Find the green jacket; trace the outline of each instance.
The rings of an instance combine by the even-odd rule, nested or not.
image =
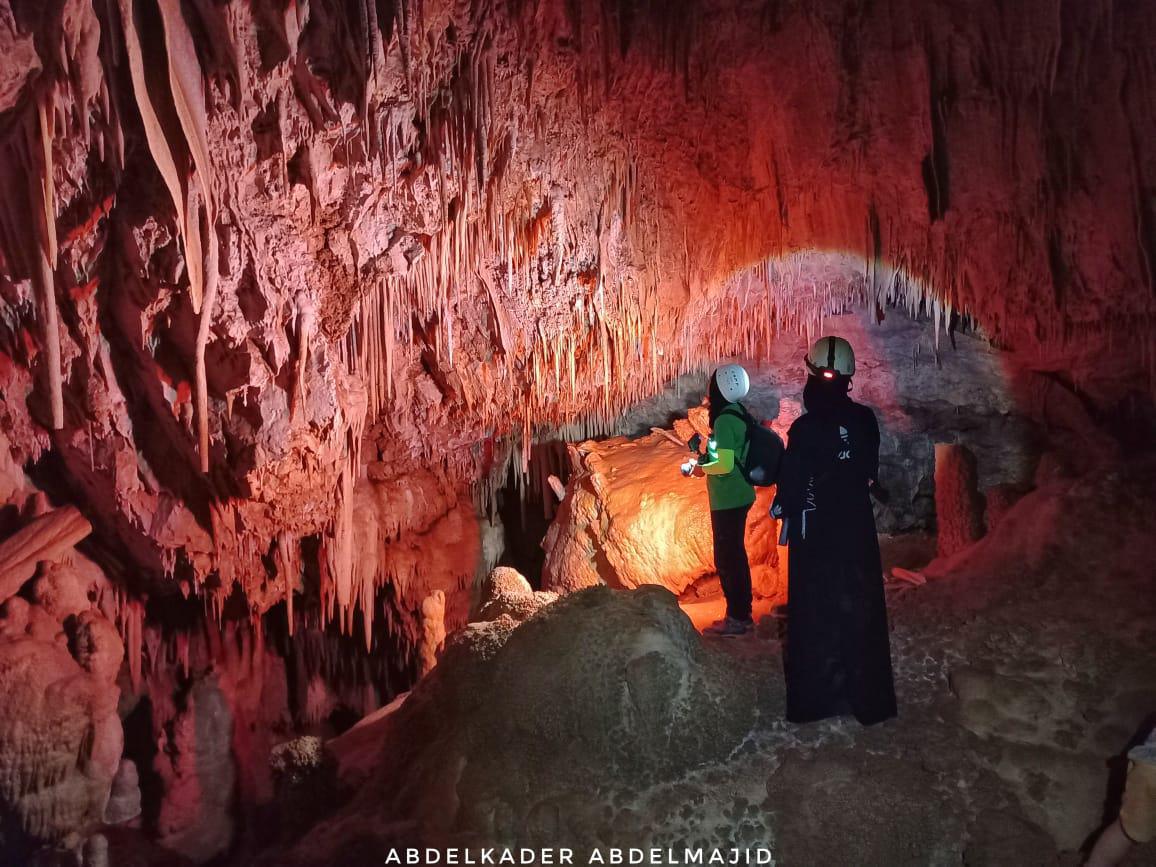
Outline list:
[[[750,506],[755,500],[755,490],[746,479],[737,464],[745,462],[749,446],[746,425],[742,418],[728,414],[718,416],[712,434],[715,460],[709,460],[701,465],[706,476],[710,509],[714,511]],[[730,404],[723,409],[743,409],[739,404]]]

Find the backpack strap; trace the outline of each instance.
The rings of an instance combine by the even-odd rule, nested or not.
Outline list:
[[[725,415],[729,415],[740,419],[748,423],[750,422],[752,418],[747,410],[740,404],[728,406],[720,412],[720,416]],[[738,409],[731,408],[736,405]]]
[[[745,442],[748,447],[748,458],[749,456],[750,435],[749,426],[753,423],[753,418],[742,404],[735,404],[723,409],[718,416],[728,415],[739,419],[744,422],[744,438]],[[740,460],[736,452],[735,459],[736,465],[742,470],[745,478],[745,460]]]

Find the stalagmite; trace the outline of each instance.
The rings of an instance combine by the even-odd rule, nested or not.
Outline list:
[[[938,535],[938,554],[942,557],[950,556],[965,548],[983,535],[983,503],[978,488],[975,457],[964,445],[938,443],[935,447],[935,498]]]
[[[418,664],[419,676],[423,676],[432,670],[437,664],[437,658],[446,640],[445,617],[445,593],[439,590],[421,602],[421,617],[422,631],[418,646]]]

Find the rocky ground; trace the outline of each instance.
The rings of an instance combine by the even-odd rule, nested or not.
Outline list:
[[[474,627],[380,730],[379,760],[344,807],[275,859],[280,864],[378,863],[391,845],[573,845],[580,851],[615,846],[770,847],[778,864],[1078,864],[1080,848],[1116,805],[1124,750],[1156,709],[1156,593],[1146,550],[1152,537],[1155,468],[1152,462],[1076,479],[1045,466],[1038,489],[1019,502],[984,540],[947,562],[932,563],[927,585],[890,584],[893,654],[901,709],[899,719],[868,729],[843,719],[803,726],[785,724],[778,621],[767,616],[751,638],[707,642],[695,634],[668,591],[651,586],[630,593],[594,587],[547,606],[517,629],[509,618]],[[1152,851],[1138,850],[1131,864],[1156,863]]]

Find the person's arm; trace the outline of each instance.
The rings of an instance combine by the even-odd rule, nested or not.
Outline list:
[[[865,440],[864,447],[857,451],[856,457],[861,470],[870,484],[878,482],[880,439],[881,439],[877,419],[874,412],[869,407],[863,407],[863,431]]]
[[[781,462],[775,500],[786,515],[797,510],[801,502],[804,480],[803,453],[805,436],[799,419],[793,424],[788,433],[788,443]]]
[[[699,464],[705,475],[721,476],[730,474],[736,467],[736,454],[741,448],[745,435],[745,422],[738,418],[730,415],[722,415],[716,421],[712,439],[714,446],[713,450],[708,446],[707,460]]]

